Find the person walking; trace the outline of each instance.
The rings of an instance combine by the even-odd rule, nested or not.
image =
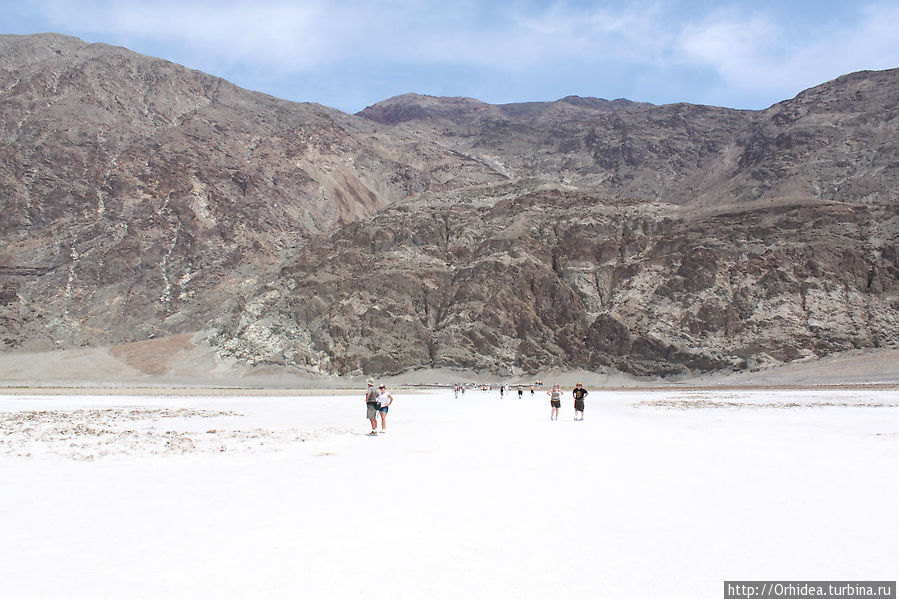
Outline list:
[[[523,390],[521,386],[519,385],[517,390],[518,398],[521,399],[523,398]]]
[[[560,386],[557,382],[547,393],[550,397],[551,403],[551,420],[558,420],[559,409],[561,405],[561,395]]]
[[[386,433],[386,420],[390,405],[392,404],[394,400],[391,394],[387,392],[385,384],[381,384],[379,387],[378,401],[379,405],[378,413],[380,414],[381,424],[381,434]]]
[[[374,382],[372,379],[368,379],[368,389],[365,396],[366,410],[366,415],[370,422],[372,430],[368,435],[377,435],[377,416],[380,405],[378,400],[379,394],[378,390],[374,386]]]
[[[583,421],[584,403],[584,399],[588,392],[583,387],[582,383],[578,382],[572,392],[574,399],[575,421]]]

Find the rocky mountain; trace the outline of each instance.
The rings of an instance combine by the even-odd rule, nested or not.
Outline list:
[[[275,267],[311,237],[371,213],[409,194],[501,179],[498,174],[455,152],[409,139],[407,154],[396,153],[394,142],[370,122],[322,106],[293,103],[241,89],[218,78],[119,48],[52,35],[0,36],[0,231],[4,243],[0,251],[0,344],[7,348],[40,349],[114,343],[202,329],[236,297],[253,289],[260,275]]]
[[[392,133],[416,133],[488,164],[511,179],[529,177],[595,188],[611,194],[689,206],[737,204],[782,197],[802,197],[849,202],[899,203],[899,171],[895,162],[899,152],[899,69],[851,74],[815,88],[763,111],[741,111],[685,104],[658,106],[630,102],[568,97],[556,102],[492,106],[464,98],[435,98],[414,95],[400,96],[365,109],[358,115],[391,126]]]
[[[613,368],[644,375],[740,368],[857,348],[897,345],[898,70],[849,74],[759,112],[680,104],[662,106],[570,96],[554,102],[492,105],[470,99],[404,95],[349,115],[323,106],[288,102],[238,88],[220,79],[119,48],[50,35],[0,37],[0,341],[7,351],[100,346],[201,331],[222,357],[326,373],[382,373],[431,366],[529,372],[547,367]]]
[[[296,366],[314,372],[349,374],[398,372],[422,366],[483,369],[507,375],[552,368],[614,369],[641,375],[752,368],[859,347],[897,346],[899,337],[899,213],[891,206],[793,201],[714,211],[611,197],[594,191],[531,180],[422,197],[388,208],[372,218],[345,226],[331,236],[314,240],[284,265],[279,276],[237,311],[216,339],[224,354],[255,364]]]

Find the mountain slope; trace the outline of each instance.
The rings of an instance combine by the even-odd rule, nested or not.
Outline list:
[[[2,341],[6,346],[37,349],[102,344],[201,329],[236,296],[253,288],[259,275],[272,268],[312,236],[371,213],[413,192],[501,179],[487,167],[436,146],[422,147],[417,154],[402,155],[380,141],[377,126],[326,107],[288,102],[242,89],[215,77],[118,48],[55,35],[32,36],[0,36],[0,189],[4,209],[0,213],[0,285],[5,293],[0,315],[6,321]]]

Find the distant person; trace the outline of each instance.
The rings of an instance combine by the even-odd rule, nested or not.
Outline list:
[[[575,421],[583,421],[584,403],[584,399],[588,392],[583,387],[582,383],[578,382],[572,392],[574,399]]]
[[[365,396],[366,409],[367,417],[370,421],[372,430],[368,435],[377,435],[377,416],[379,408],[381,407],[378,399],[379,393],[377,389],[374,388],[374,380],[370,379],[367,381],[368,385],[368,389]]]
[[[381,432],[382,434],[386,433],[386,420],[390,405],[393,403],[394,399],[391,394],[386,391],[386,386],[383,384],[379,386],[378,401],[379,405],[378,412],[380,414],[381,422]]]
[[[530,394],[533,400],[535,393],[535,388],[532,384],[530,387]]]
[[[561,393],[559,384],[557,383],[546,393],[550,396],[551,404],[551,420],[558,420],[558,416],[561,403]]]
[[[458,399],[459,393],[459,386],[457,385],[453,385],[453,389],[455,398]]]
[[[523,390],[521,386],[519,386],[517,390],[518,398],[521,399],[523,398]]]
[[[503,397],[504,393],[504,385],[500,385],[500,394],[501,398]]]

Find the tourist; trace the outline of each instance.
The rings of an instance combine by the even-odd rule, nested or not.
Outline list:
[[[379,405],[378,413],[380,414],[381,422],[381,432],[382,434],[386,433],[386,419],[388,412],[389,406],[393,403],[393,399],[392,395],[388,393],[384,384],[379,385],[378,399]]]
[[[559,409],[561,405],[561,395],[560,386],[557,382],[547,393],[550,397],[551,401],[551,420],[558,420]]]
[[[370,421],[372,430],[368,435],[377,435],[377,416],[380,405],[378,399],[379,394],[377,389],[374,388],[374,381],[371,379],[367,380],[368,385],[368,389],[365,396],[365,400],[367,411],[367,417]]]
[[[523,390],[521,386],[519,385],[517,390],[518,398],[521,399],[523,398]]]
[[[583,421],[584,403],[584,397],[589,393],[583,388],[582,383],[578,382],[572,392],[574,399],[575,421]]]

